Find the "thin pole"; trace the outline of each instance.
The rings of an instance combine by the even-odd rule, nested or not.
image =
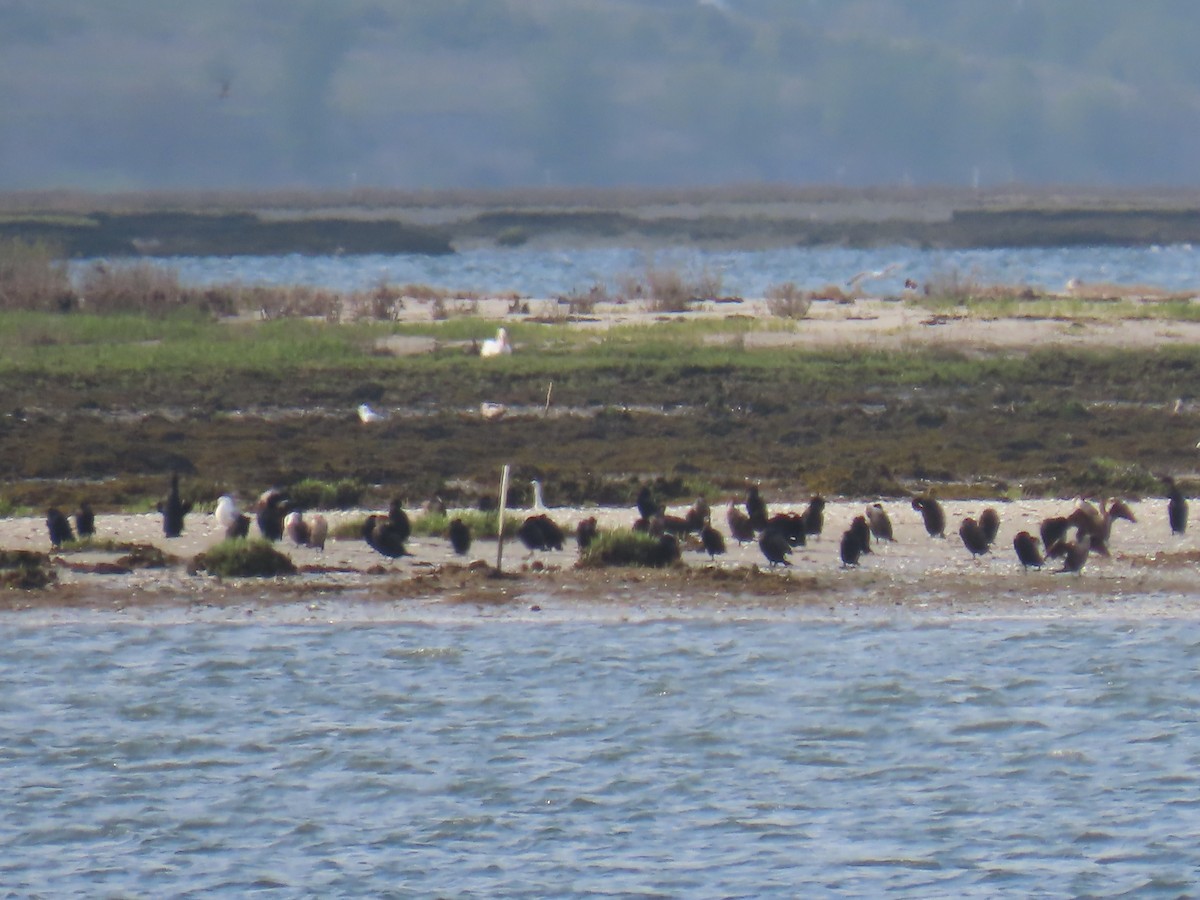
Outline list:
[[[552,380],[549,384],[546,396],[544,411],[544,415],[548,415],[548,413],[551,403],[551,398],[553,387],[553,383]]]
[[[502,571],[502,559],[504,540],[504,523],[510,472],[510,464],[505,464],[502,469],[499,499],[498,522],[498,539],[496,568],[497,572]]]

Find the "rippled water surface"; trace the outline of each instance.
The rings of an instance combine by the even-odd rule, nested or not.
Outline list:
[[[629,623],[477,621],[450,624],[300,625],[6,625],[0,646],[3,804],[0,814],[0,887],[15,895],[119,895],[363,893],[423,896],[581,896],[594,894],[688,896],[902,895],[919,897],[1156,894],[1174,896],[1192,889],[1199,869],[1200,623],[1189,621],[773,621],[732,619]]]
[[[587,289],[598,282],[614,289],[623,276],[643,272],[649,265],[720,276],[722,291],[743,296],[761,297],[769,286],[791,280],[806,290],[846,282],[859,272],[888,270],[886,277],[864,283],[864,289],[886,295],[899,294],[907,277],[922,283],[932,279],[957,277],[987,283],[1022,285],[1051,290],[1061,290],[1069,279],[1122,284],[1147,284],[1171,290],[1200,289],[1200,252],[1189,244],[1155,247],[1020,248],[948,251],[901,247],[862,249],[827,247],[740,251],[707,251],[685,248],[648,252],[623,248],[563,250],[513,249],[470,249],[448,256],[399,255],[173,258],[160,262],[178,271],[184,283],[304,284],[346,291],[366,290],[382,282],[397,284],[418,283],[447,288],[502,291],[514,290],[531,297],[548,297]]]

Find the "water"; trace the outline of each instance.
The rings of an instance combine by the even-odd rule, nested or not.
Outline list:
[[[1069,279],[1129,285],[1150,285],[1176,291],[1200,290],[1200,251],[1188,244],[1156,247],[1022,248],[948,251],[898,247],[867,249],[832,248],[791,248],[757,251],[706,251],[684,248],[649,253],[629,248],[562,250],[510,249],[472,249],[448,256],[321,256],[167,258],[157,263],[177,270],[185,284],[308,285],[343,291],[366,290],[385,282],[392,284],[418,283],[450,289],[518,292],[529,297],[550,297],[588,289],[596,283],[617,289],[623,276],[643,274],[648,266],[675,268],[692,275],[719,275],[725,294],[760,298],[769,286],[791,281],[804,289],[846,284],[856,273],[889,270],[886,277],[863,282],[863,290],[897,296],[908,278],[920,282],[957,277],[987,284],[1021,285],[1046,290],[1061,290]],[[89,262],[75,262],[76,274]]]
[[[1199,869],[1200,621],[955,620],[905,617],[826,621],[785,615],[616,621],[486,619],[298,625],[204,623],[130,626],[99,614],[55,626],[8,618],[0,645],[3,806],[0,810],[0,885],[10,895],[113,895],[670,896],[1174,896],[1191,891]]]

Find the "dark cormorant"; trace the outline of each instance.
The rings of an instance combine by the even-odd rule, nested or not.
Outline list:
[[[989,548],[994,543],[998,534],[1000,526],[1000,517],[997,511],[993,507],[988,507],[983,510],[978,520],[978,524]]]
[[[730,503],[727,513],[727,522],[729,526],[731,537],[740,544],[754,540],[755,536],[754,530],[749,521],[749,517],[734,504]]]
[[[804,517],[800,513],[776,513],[768,519],[766,527],[770,529],[782,532],[792,547],[806,546],[806,530]]]
[[[1065,538],[1071,525],[1067,517],[1056,516],[1043,519],[1040,528],[1040,535],[1043,546],[1048,549],[1056,545]]]
[[[858,516],[853,519],[849,528],[858,538],[860,546],[860,551],[862,555],[870,554],[873,552],[871,548],[871,533],[865,516]]]
[[[815,495],[811,497],[808,505],[802,514],[806,536],[819,537],[823,531],[824,519],[824,511],[827,501],[822,497]]]
[[[1091,536],[1085,532],[1075,542],[1065,541],[1060,541],[1052,551],[1048,551],[1048,555],[1055,556],[1061,555],[1063,559],[1063,565],[1059,572],[1072,572],[1079,574],[1088,558],[1091,545]]]
[[[52,507],[48,509],[46,521],[50,542],[54,549],[59,549],[63,543],[75,540],[75,536],[68,518],[61,510]]]
[[[705,526],[710,521],[711,513],[710,506],[704,498],[700,497],[684,516],[684,520],[689,533],[700,533]]]
[[[256,521],[261,534],[264,538],[272,542],[281,540],[284,532],[284,520],[291,507],[286,496],[282,491],[272,488],[262,494],[255,507]]]
[[[527,517],[517,531],[517,538],[532,552],[538,551],[561,550],[563,546],[564,536],[562,529],[545,514],[538,514]]]
[[[1168,503],[1167,507],[1169,524],[1173,535],[1181,535],[1185,533],[1188,519],[1188,502],[1172,476],[1164,476],[1162,480],[1167,488]]]
[[[85,500],[80,503],[75,515],[75,525],[78,535],[81,539],[95,535],[95,527],[94,514],[89,502]]]
[[[408,555],[405,546],[407,538],[407,533],[395,527],[389,516],[372,515],[368,516],[363,525],[363,538],[368,545],[381,554],[390,558],[396,558]]]
[[[455,554],[464,556],[469,552],[472,542],[472,536],[469,526],[460,518],[455,517],[448,525],[447,533],[452,548]]]
[[[752,485],[748,490],[745,505],[751,527],[757,532],[766,528],[768,519],[767,505],[760,495],[757,485]]]
[[[945,537],[945,514],[939,502],[933,496],[913,497],[912,508],[921,512],[926,530],[930,537]]]
[[[854,528],[848,528],[842,535],[840,546],[840,557],[844,567],[853,567],[858,565],[862,552],[861,537]]]
[[[654,497],[650,487],[644,484],[639,491],[636,499],[636,503],[640,517],[646,520],[650,520],[661,512],[661,508]]]
[[[578,549],[582,552],[587,549],[598,534],[598,526],[597,519],[593,516],[584,519],[579,522],[576,527],[575,536]]]
[[[700,539],[704,549],[708,554],[711,560],[715,559],[715,555],[723,555],[726,551],[725,541],[723,535],[708,522],[705,522],[700,531]]]
[[[973,558],[989,552],[989,543],[981,526],[973,517],[965,517],[960,525],[959,533],[964,545],[970,552]]]
[[[192,501],[183,502],[180,497],[178,485],[179,477],[177,472],[173,472],[171,478],[171,484],[168,496],[165,500],[158,503],[157,508],[163,517],[163,529],[165,537],[170,538],[180,537],[184,528],[184,518],[191,510],[193,505]]]
[[[1019,561],[1023,567],[1023,571],[1027,571],[1030,567],[1041,568],[1044,562],[1037,539],[1025,530],[1014,536],[1013,546]]]
[[[650,555],[649,561],[652,566],[659,567],[664,567],[672,565],[680,559],[681,553],[678,539],[670,534],[663,534],[659,536],[657,544]]]
[[[773,528],[765,528],[759,539],[759,545],[760,549],[772,568],[776,565],[791,566],[787,558],[791,551],[791,544],[785,534],[780,530]]]

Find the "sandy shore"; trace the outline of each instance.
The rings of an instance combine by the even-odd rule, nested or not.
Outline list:
[[[790,568],[770,570],[756,544],[735,545],[713,563],[696,545],[684,551],[684,565],[671,571],[577,569],[575,547],[533,558],[515,541],[506,546],[503,579],[491,574],[498,555],[495,541],[477,541],[467,559],[452,556],[445,539],[415,537],[409,545],[412,556],[393,563],[358,541],[331,541],[323,552],[281,544],[302,572],[291,578],[226,580],[188,573],[187,562],[222,538],[211,515],[191,515],[183,538],[165,540],[158,515],[104,515],[97,517],[98,538],[158,546],[178,560],[172,567],[99,575],[95,565],[116,560],[116,553],[76,552],[56,555],[57,583],[46,590],[0,592],[0,610],[60,622],[95,613],[160,620],[268,616],[277,621],[437,619],[444,617],[627,618],[663,615],[868,615],[929,612],[967,615],[1200,615],[1200,539],[1170,536],[1163,499],[1132,503],[1138,523],[1116,522],[1109,559],[1093,555],[1082,576],[1022,571],[1012,550],[1012,537],[1024,529],[1036,534],[1043,517],[1068,514],[1074,500],[994,502],[1003,522],[993,554],[973,560],[957,535],[958,522],[990,505],[978,502],[946,502],[948,538],[930,540],[907,500],[884,501],[898,540],[878,547],[857,570],[842,569],[837,551],[841,532],[871,499],[830,501],[824,537],[795,552]],[[1156,347],[1200,343],[1200,322],[1171,322],[1148,319],[987,318],[937,314],[890,300],[861,299],[851,302],[817,301],[807,318],[791,327],[710,338],[715,341],[744,341],[747,346],[945,346],[1007,352],[1046,346]],[[41,518],[0,519],[0,549],[48,550],[46,527]],[[571,327],[600,329],[659,320],[640,304],[603,304]],[[629,526],[636,515],[632,509],[554,509],[554,517],[569,529],[587,515],[596,515],[602,527]],[[746,316],[769,319],[764,300],[701,304],[679,317]],[[436,344],[428,338],[391,338],[387,349],[399,354],[429,352]],[[478,301],[474,314],[509,322],[508,300]],[[531,300],[528,316],[550,318],[563,313],[560,303]],[[807,498],[772,498],[772,511],[800,510]],[[714,524],[727,533],[724,504],[714,503]],[[361,511],[327,514],[332,523],[366,514]],[[425,316],[425,304],[408,304],[406,318]],[[1152,291],[1141,302],[1158,302]]]
[[[765,299],[696,302],[684,313],[659,314],[648,310],[642,302],[600,303],[589,313],[570,320],[570,328],[601,331],[622,326],[644,326],[664,321],[741,317],[780,325],[777,330],[752,331],[743,335],[721,334],[710,336],[711,342],[740,342],[748,348],[786,346],[819,349],[869,345],[874,348],[895,349],[940,346],[956,349],[970,348],[983,352],[1015,352],[1053,346],[1141,349],[1171,345],[1200,344],[1200,322],[1107,315],[1107,304],[1098,301],[1092,308],[1096,314],[1087,316],[1070,307],[1071,302],[1111,298],[1115,292],[1098,288],[1090,295],[1085,287],[1050,299],[1063,302],[1063,315],[990,317],[962,312],[934,312],[896,300],[865,297],[846,301],[815,300],[804,319],[793,322],[772,316]],[[528,318],[543,321],[562,321],[567,308],[554,299],[529,300],[528,313],[510,314],[508,300],[487,299],[469,302],[471,314],[505,324]],[[429,337],[393,336],[381,341],[381,348],[399,356],[432,352],[439,344]],[[1150,309],[1168,296],[1150,288],[1125,288],[1121,298]],[[408,303],[399,320],[410,323],[432,321],[432,306],[424,303]]]
[[[476,541],[468,558],[455,557],[441,538],[414,538],[409,545],[413,556],[390,562],[358,540],[331,541],[323,551],[280,543],[302,574],[278,579],[225,579],[187,573],[187,561],[220,540],[221,533],[211,515],[190,515],[183,537],[165,540],[158,515],[104,515],[97,518],[98,538],[157,545],[180,561],[165,569],[137,570],[129,574],[97,574],[95,564],[113,561],[119,554],[88,551],[56,554],[58,583],[43,590],[2,592],[0,607],[28,621],[79,621],[95,615],[116,615],[132,621],[256,620],[286,621],[433,621],[499,617],[536,620],[585,619],[624,620],[671,616],[876,616],[880,615],[1025,616],[1200,616],[1200,542],[1193,535],[1171,537],[1162,499],[1132,503],[1138,522],[1115,522],[1109,559],[1092,555],[1082,575],[1054,574],[1058,564],[1024,574],[1012,550],[1012,537],[1022,529],[1035,533],[1043,517],[1069,513],[1074,501],[946,502],[947,539],[928,538],[918,513],[904,500],[883,501],[896,532],[896,542],[879,544],[857,570],[840,567],[838,538],[853,517],[862,513],[864,501],[834,501],[827,506],[825,534],[794,553],[791,567],[770,570],[756,544],[729,543],[728,553],[712,562],[696,545],[684,550],[683,566],[667,571],[636,569],[579,569],[573,540],[563,551],[531,556],[518,542],[505,544],[504,577],[495,577],[496,542]],[[977,515],[987,504],[1000,511],[1002,526],[992,554],[973,560],[956,533],[963,516]],[[0,548],[48,550],[45,524],[39,518],[0,519]],[[631,524],[633,509],[556,509],[552,516],[569,529],[584,516],[596,515],[602,527]],[[713,506],[718,528],[726,532],[724,507]],[[799,510],[803,505],[775,502],[771,511]],[[362,513],[332,513],[333,522]]]

